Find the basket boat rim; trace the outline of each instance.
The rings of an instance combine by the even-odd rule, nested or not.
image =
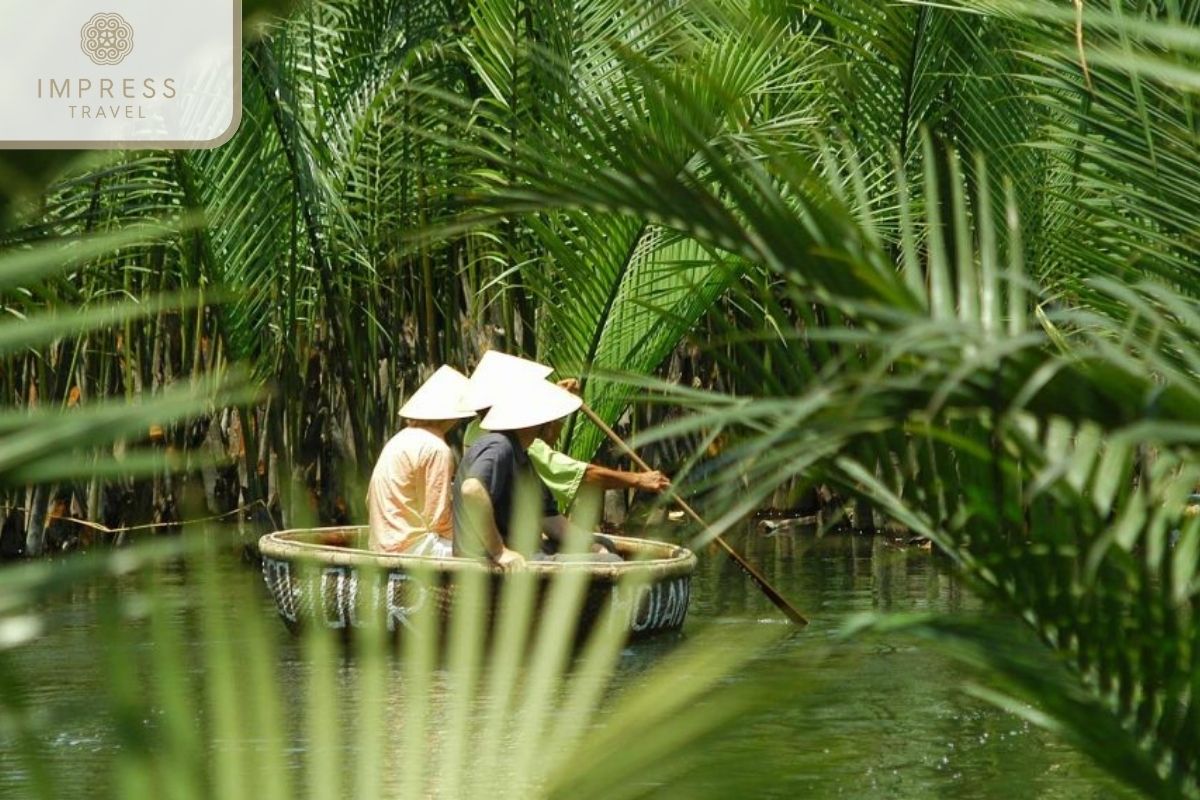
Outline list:
[[[365,526],[340,526],[326,528],[292,529],[266,534],[259,539],[258,546],[263,557],[279,561],[302,562],[350,567],[363,567],[385,571],[400,570],[412,572],[476,573],[505,575],[497,566],[478,559],[453,557],[445,558],[404,554],[383,554],[359,548],[303,540],[324,535],[361,534],[367,530]],[[653,579],[692,575],[698,560],[692,551],[679,545],[634,537],[608,535],[610,539],[635,553],[650,556],[618,563],[535,561],[527,562],[525,569],[536,574],[548,576],[562,573],[583,572],[598,577],[617,578],[636,574]]]

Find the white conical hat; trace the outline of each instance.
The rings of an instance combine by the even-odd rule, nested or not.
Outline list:
[[[553,369],[540,363],[492,350],[487,350],[471,375],[468,388],[464,394],[461,408],[474,412],[493,406],[497,398],[504,394],[506,386],[517,380],[541,380],[550,375]]]
[[[485,431],[507,431],[535,427],[564,417],[579,409],[582,404],[581,398],[554,384],[542,379],[531,379],[527,377],[512,380],[505,386],[501,395],[496,397],[491,409],[482,421],[481,426]]]
[[[412,394],[400,410],[399,415],[404,418],[416,420],[439,420],[460,419],[470,417],[472,412],[464,411],[461,406],[462,398],[469,382],[465,376],[448,365],[443,365]]]

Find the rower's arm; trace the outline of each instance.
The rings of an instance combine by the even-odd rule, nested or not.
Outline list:
[[[659,493],[670,487],[670,479],[660,471],[634,472],[615,470],[596,464],[588,464],[584,477],[584,482],[605,490],[614,489],[614,490],[631,489],[655,493]]]

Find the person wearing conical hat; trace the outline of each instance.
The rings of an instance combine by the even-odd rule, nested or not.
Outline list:
[[[483,434],[469,447],[455,477],[455,554],[488,556],[502,566],[518,565],[524,558],[562,560],[622,561],[609,541],[576,528],[561,514],[550,491],[540,478],[528,453],[532,446],[583,404],[579,396],[543,379],[528,375],[516,376],[506,384],[481,422]],[[573,533],[581,549],[568,552],[568,537]],[[521,532],[532,535],[518,543]],[[530,527],[513,528],[527,522]]]
[[[566,514],[583,487],[591,487],[597,490],[632,490],[659,493],[670,487],[670,480],[660,471],[624,471],[578,460],[556,450],[548,442],[556,442],[562,425],[545,427],[542,435],[530,444],[527,454],[534,469],[553,497],[559,513]],[[476,417],[469,422],[463,438],[464,447],[469,448],[484,432],[481,426],[482,418],[512,382],[524,379],[545,379],[553,372],[552,368],[540,363],[489,349],[470,376],[470,385],[463,398],[463,409],[476,412]],[[573,378],[557,382],[559,386],[578,395],[579,382]]]
[[[472,372],[460,406],[465,410],[476,412],[490,408],[498,397],[504,394],[513,382],[525,379],[534,380],[547,378],[553,372],[553,368],[538,362],[489,349],[485,352]]]
[[[489,558],[504,569],[518,568],[533,551],[517,552],[517,527],[523,509],[541,532],[559,541],[566,532],[552,499],[530,463],[527,450],[546,425],[575,411],[582,404],[578,397],[541,378],[527,374],[511,376],[493,400],[493,404],[481,424],[484,433],[467,450],[456,474],[454,489],[455,554]],[[539,537],[530,539],[537,551],[541,550]],[[532,502],[519,509],[525,498]],[[547,525],[547,519],[553,519],[555,524]]]
[[[375,551],[444,557],[452,555],[452,493],[454,457],[444,437],[455,425],[472,415],[461,410],[462,398],[468,384],[467,378],[453,368],[443,365],[409,397],[398,413],[408,424],[385,445],[374,468],[367,493],[370,528],[370,548]]]

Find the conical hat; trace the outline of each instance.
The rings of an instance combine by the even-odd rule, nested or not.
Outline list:
[[[546,378],[554,370],[550,367],[533,361],[492,350],[487,350],[470,376],[469,386],[464,395],[461,409],[476,412],[493,406],[497,398],[503,395],[506,386],[517,380],[540,380]]]
[[[505,387],[501,395],[495,399],[491,409],[481,422],[482,429],[492,431],[507,431],[535,427],[564,417],[579,409],[582,403],[580,398],[564,389],[543,379],[526,378],[511,380]]]
[[[416,420],[439,420],[460,419],[472,416],[472,412],[461,410],[461,400],[469,382],[466,377],[448,365],[443,365],[412,394],[400,410],[399,415],[404,418]]]

